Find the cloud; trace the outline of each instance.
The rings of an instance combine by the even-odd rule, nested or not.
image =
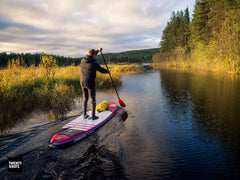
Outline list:
[[[103,47],[104,52],[116,52],[134,49],[145,48],[152,48],[157,47],[161,37],[162,31],[170,17],[172,11],[183,10],[188,6],[191,12],[193,9],[194,0],[187,0],[183,1],[175,0],[123,0],[119,1],[105,0],[93,0],[89,2],[85,0],[18,0],[1,0],[0,15],[0,51],[15,52],[41,52],[52,53],[67,56],[82,56],[86,54],[88,49],[94,48]]]

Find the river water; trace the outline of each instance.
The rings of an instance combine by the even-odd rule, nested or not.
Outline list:
[[[205,179],[240,179],[240,82],[240,78],[214,74],[210,72],[196,72],[168,69],[162,69],[158,71],[150,71],[140,74],[122,76],[122,86],[119,92],[127,107],[125,109],[121,108],[115,117],[97,131],[81,141],[67,147],[59,149],[53,149],[48,146],[48,141],[52,134],[65,124],[78,116],[82,110],[81,101],[76,103],[76,107],[68,115],[66,119],[51,122],[52,116],[33,113],[33,115],[6,132],[0,139],[0,179],[14,179],[18,178],[27,179]],[[8,157],[21,157],[23,161],[23,172],[8,172]],[[104,100],[117,101],[116,94],[107,92],[97,92],[97,99],[98,103]]]

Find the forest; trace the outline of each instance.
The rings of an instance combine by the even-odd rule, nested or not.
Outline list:
[[[125,62],[130,63],[141,63],[152,62],[152,55],[160,51],[157,47],[153,49],[149,49],[135,50],[117,53],[104,53],[104,56],[108,62],[109,63],[113,63],[113,64]],[[33,54],[27,53],[11,53],[7,54],[6,52],[2,52],[1,54],[0,52],[0,67],[7,67],[9,62],[12,62],[18,60],[20,63],[20,65],[25,65],[29,67],[31,65],[38,66],[41,62],[41,57],[47,54],[43,53],[37,53]],[[64,66],[74,65],[76,66],[80,64],[83,57],[74,58],[72,57],[67,57],[56,55],[52,55],[55,60],[56,58],[56,64],[61,67]],[[96,57],[96,58],[99,63],[104,63],[100,54]]]
[[[151,49],[147,49],[135,50],[123,52],[115,53],[108,53],[104,54],[104,56],[108,62],[109,63],[113,63],[113,64],[126,62],[129,63],[148,63],[152,62],[152,59],[153,55],[159,52],[159,48],[155,48]],[[100,62],[102,62],[102,58],[101,55],[99,55],[95,58]]]
[[[44,53],[37,53],[33,54],[27,53],[8,53],[4,52],[0,53],[0,67],[7,67],[9,62],[19,60],[21,64],[21,65],[25,65],[29,67],[30,65],[39,66],[39,65],[41,62],[41,58],[43,55],[47,55]],[[79,65],[81,61],[81,58],[77,58],[67,57],[56,55],[52,55],[56,61],[58,66]]]
[[[240,46],[239,40],[240,34],[240,28],[239,24],[240,20],[240,0],[197,0],[195,3],[195,7],[192,18],[191,18],[187,7],[184,11],[173,12],[163,32],[162,38],[160,42],[160,53],[154,58],[154,62],[161,63],[172,63],[183,65],[198,66],[215,69],[219,69],[239,73],[240,71],[240,62],[239,58]]]

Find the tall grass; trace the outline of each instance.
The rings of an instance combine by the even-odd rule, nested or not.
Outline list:
[[[122,64],[116,64],[112,65],[114,64],[109,65],[109,67],[110,71],[115,73],[122,74],[130,74],[143,72],[143,66],[138,66],[135,64],[128,64],[124,63]]]
[[[170,53],[168,55],[162,54],[157,54],[153,56],[154,63],[155,63],[154,67],[156,68],[161,67],[170,67],[179,68],[177,67],[184,68],[190,68],[198,70],[209,70],[218,73],[227,73],[232,75],[233,74],[240,74],[240,69],[239,56],[238,58],[237,56],[235,60],[229,58],[228,56],[224,56],[216,55],[214,50],[211,50],[212,47],[210,45],[206,46],[201,43],[196,43],[195,45],[195,49],[188,53],[185,53],[183,48],[179,47],[178,47]]]
[[[1,71],[0,80],[0,130],[7,126],[8,127],[12,127],[15,123],[18,120],[26,115],[34,109],[38,109],[46,111],[51,110],[58,116],[67,112],[73,104],[73,100],[76,95],[74,90],[73,85],[68,85],[62,80],[58,80],[53,77],[50,78],[45,76],[45,68],[37,68],[33,67],[29,68],[24,68],[20,67],[18,68],[10,69],[6,69]]]
[[[13,127],[17,121],[28,114],[33,110],[47,111],[51,110],[59,118],[69,111],[74,105],[74,99],[81,94],[80,77],[80,66],[56,67],[57,66],[49,67],[40,66],[38,67],[33,66],[27,67],[18,66],[11,66],[6,69],[0,70],[0,131],[7,127]],[[128,72],[138,71],[131,65],[110,65],[109,67],[114,81],[117,86],[121,85],[121,74]],[[96,88],[101,89],[107,88],[112,85],[108,74],[97,73],[96,84]]]

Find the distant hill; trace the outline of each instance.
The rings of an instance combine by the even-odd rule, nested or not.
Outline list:
[[[104,53],[104,56],[108,63],[119,63],[123,62],[134,63],[145,63],[152,62],[152,56],[157,53],[159,52],[159,48],[154,48],[150,49],[134,50],[122,52],[116,53]],[[102,60],[101,55],[99,55],[95,58],[100,62],[102,62]]]

